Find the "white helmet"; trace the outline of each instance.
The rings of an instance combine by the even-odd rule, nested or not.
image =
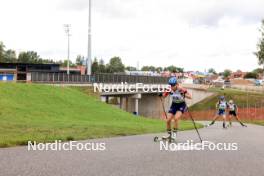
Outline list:
[[[229,103],[232,104],[234,103],[233,100],[230,100]]]

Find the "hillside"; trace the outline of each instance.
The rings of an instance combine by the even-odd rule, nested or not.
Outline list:
[[[191,110],[196,111],[204,110],[215,109],[216,104],[219,99],[219,96],[224,95],[228,101],[231,99],[235,101],[236,104],[240,107],[246,107],[244,106],[252,107],[256,107],[254,106],[260,107],[264,106],[264,94],[251,92],[247,92],[233,89],[227,89],[223,90],[216,88],[212,88],[207,91],[215,92],[213,93],[215,94],[211,96],[196,104],[190,108]]]
[[[27,141],[48,142],[60,139],[64,141],[69,140],[76,140],[97,138],[138,134],[160,132],[164,131],[165,126],[164,121],[148,119],[141,117],[136,117],[130,114],[101,102],[95,97],[89,96],[82,91],[75,88],[58,87],[43,85],[8,83],[0,83],[0,147],[4,147],[18,145],[26,145]],[[182,129],[188,129],[192,128],[192,123],[184,121],[181,125]]]
[[[227,89],[223,90],[214,88],[209,90],[215,93],[211,96],[196,104],[190,108],[195,119],[198,120],[204,120],[211,121],[215,115],[216,113],[216,104],[219,99],[219,95],[220,96],[224,94],[228,102],[231,98],[238,106],[238,114],[239,118],[245,122],[258,124],[263,125],[264,117],[263,118],[264,106],[264,94],[251,92],[239,91],[241,90]]]

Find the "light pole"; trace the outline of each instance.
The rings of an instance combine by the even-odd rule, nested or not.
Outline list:
[[[89,0],[88,15],[88,41],[87,56],[86,67],[87,65],[87,75],[91,75],[92,60],[91,56],[92,58],[92,52],[91,54],[92,46],[91,48],[92,43],[91,28],[91,15],[92,3],[91,1],[93,0]]]
[[[70,73],[69,69],[70,65],[70,35],[71,37],[70,30],[70,26],[71,28],[70,24],[66,24],[64,25],[66,34],[68,39],[68,46],[67,61],[67,72],[68,76]]]

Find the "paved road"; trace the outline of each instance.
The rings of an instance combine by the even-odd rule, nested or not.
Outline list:
[[[47,176],[71,175],[94,176],[143,176],[152,175],[158,176],[175,175],[180,176],[184,175],[189,176],[219,176],[232,176],[237,175],[242,176],[253,175],[251,176],[263,175],[264,171],[264,127],[251,125],[246,128],[241,127],[237,124],[227,130],[223,130],[218,122],[215,126],[207,128],[201,129],[201,134],[205,140],[216,142],[238,142],[239,151],[176,151],[160,151],[159,144],[152,141],[154,135],[146,135],[95,140],[83,141],[83,143],[92,142],[105,142],[107,150],[103,152],[65,151],[27,151],[27,147],[20,147],[5,149],[0,149],[0,175],[7,176],[11,175],[36,176],[40,175]],[[193,139],[198,142],[195,131],[179,132],[178,138],[179,142],[183,142],[189,139]]]

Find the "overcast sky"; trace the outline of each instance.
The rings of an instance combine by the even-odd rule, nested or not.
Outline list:
[[[112,56],[120,56],[126,65],[137,66],[137,60],[141,66],[146,65],[163,66],[174,65],[185,68],[185,70],[203,70],[212,67],[219,71],[227,68],[234,70],[240,69],[249,71],[257,67],[257,60],[253,53],[256,49],[259,33],[260,22],[264,15],[264,0],[258,0],[138,0],[93,0],[92,20],[93,46],[93,57],[103,58],[107,63]],[[67,41],[63,26],[67,23],[71,24],[71,61],[79,54],[86,56],[87,46],[88,0],[0,0],[0,41],[3,41],[7,48],[11,48],[20,51],[33,50],[38,52],[41,57],[53,59],[65,59],[67,55]]]

